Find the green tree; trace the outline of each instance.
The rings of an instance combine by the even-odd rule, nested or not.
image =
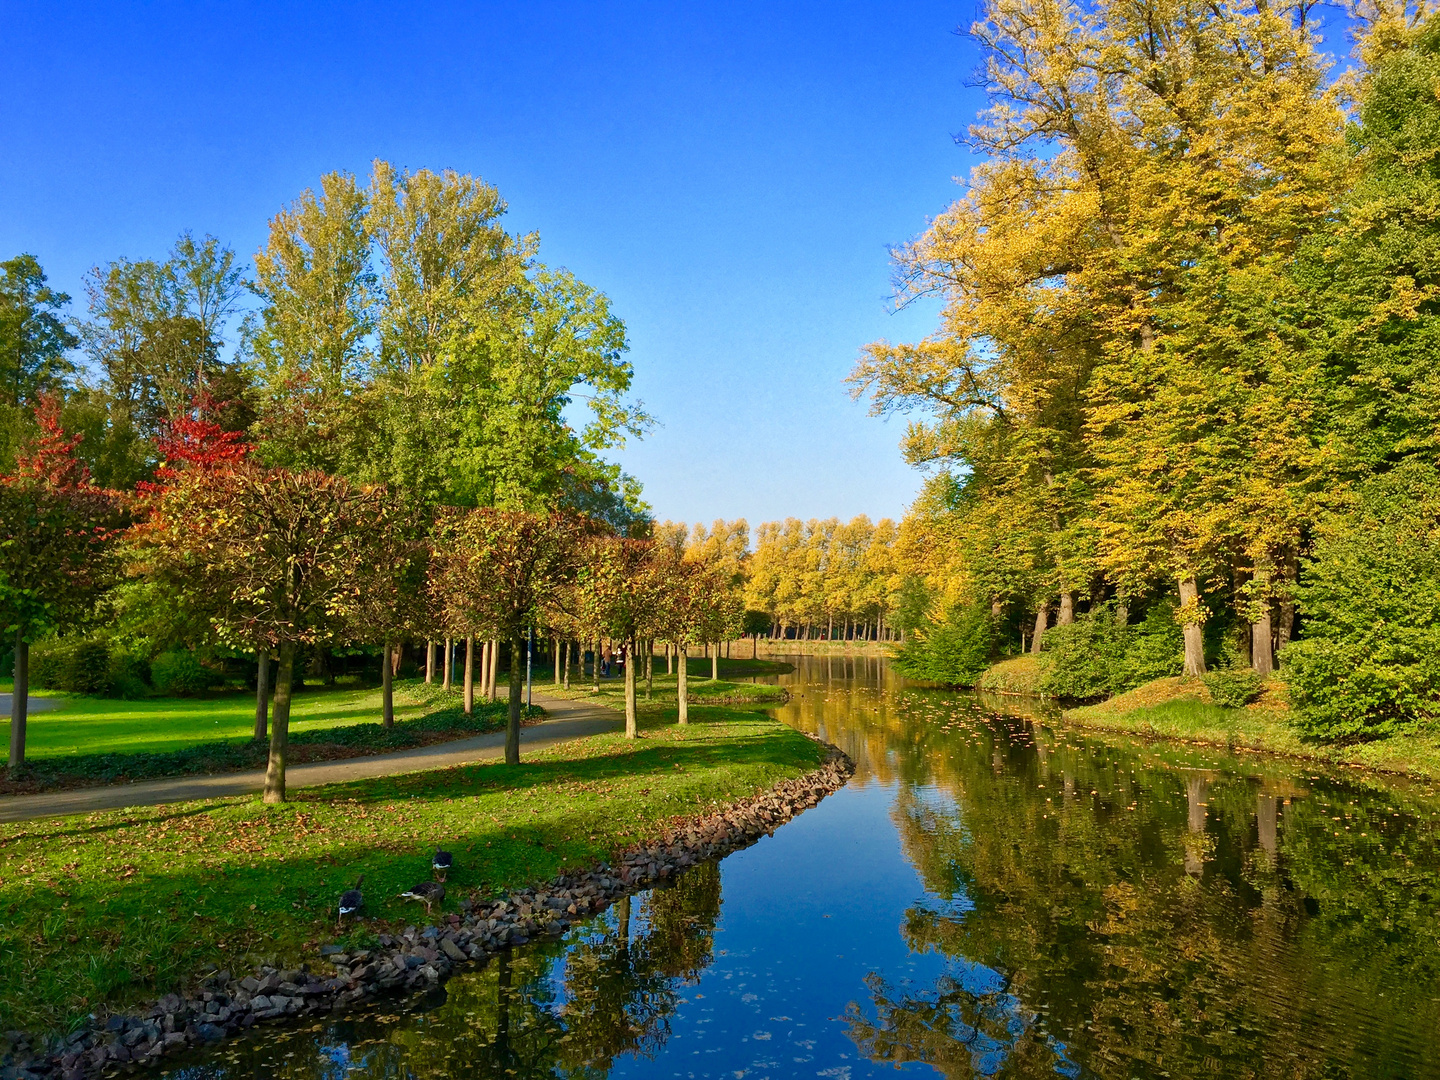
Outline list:
[[[79,343],[61,315],[71,297],[48,287],[46,274],[34,255],[22,254],[0,263],[0,403],[12,407],[33,407],[39,393],[60,390],[75,370],[65,353]]]

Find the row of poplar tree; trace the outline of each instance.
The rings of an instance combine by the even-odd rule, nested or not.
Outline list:
[[[940,327],[920,343],[870,345],[850,378],[878,412],[916,412],[902,447],[911,462],[935,467],[907,523],[928,552],[929,634],[982,622],[1038,652],[1055,625],[1106,622],[1113,637],[1159,606],[1181,627],[1184,672],[1230,663],[1268,676],[1280,659],[1301,724],[1316,735],[1354,737],[1408,730],[1440,713],[1440,144],[1440,23],[1426,3],[1366,2],[1352,11],[1353,62],[1338,72],[1322,51],[1308,0],[1218,5],[1169,0],[989,0],[974,30],[990,105],[969,130],[968,143],[984,155],[960,199],[896,255],[902,297],[936,295],[944,302]]]

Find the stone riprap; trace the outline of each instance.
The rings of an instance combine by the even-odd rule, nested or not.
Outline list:
[[[243,976],[220,970],[203,975],[191,995],[167,994],[145,1013],[109,1015],[66,1036],[37,1037],[17,1031],[3,1033],[0,1080],[36,1077],[76,1080],[142,1067],[199,1045],[216,1043],[260,1024],[343,1009],[369,997],[427,990],[456,970],[485,963],[495,953],[536,940],[561,936],[573,923],[598,914],[619,898],[666,882],[688,867],[749,845],[843,786],[854,772],[853,762],[832,746],[825,763],[815,771],[781,783],[768,792],[673,826],[655,841],[625,851],[616,865],[605,864],[487,902],[462,901],[459,910],[420,930],[412,926],[399,935],[379,934],[376,948],[347,952],[335,944],[321,948],[323,970],[263,968]]]

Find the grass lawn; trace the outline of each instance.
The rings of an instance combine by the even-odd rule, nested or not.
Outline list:
[[[198,744],[249,739],[254,725],[255,698],[252,692],[241,691],[200,698],[149,698],[135,701],[40,692],[61,702],[57,708],[30,714],[27,724],[27,758],[34,759],[82,754],[157,752],[174,751]],[[333,688],[306,688],[292,699],[291,731],[314,730],[380,720],[380,689],[341,686]],[[413,719],[433,708],[431,695],[412,692],[424,683],[400,682],[396,690],[396,719]]]
[[[692,704],[759,704],[784,702],[787,696],[783,688],[770,684],[732,681],[740,678],[781,674],[793,671],[793,666],[788,663],[766,660],[737,659],[720,661],[721,680],[711,681],[711,660],[690,658],[687,668],[687,696]],[[550,680],[554,677],[547,668],[545,681],[536,680],[535,692],[569,699],[593,701],[624,710],[624,675],[615,674],[601,679],[598,694],[593,691],[593,677],[587,674],[582,678],[572,669],[570,689],[557,688]],[[643,668],[637,670],[637,703],[642,711],[676,706],[678,676],[665,674],[666,663],[662,656],[654,661],[652,697],[646,698]]]
[[[1156,680],[1102,703],[1070,709],[1063,714],[1065,720],[1086,727],[1221,746],[1262,751],[1345,766],[1356,766],[1432,780],[1440,779],[1440,732],[1398,736],[1361,744],[1336,745],[1304,740],[1292,725],[1282,682],[1272,682],[1259,700],[1241,709],[1214,705],[1202,681],[1194,678],[1179,677]]]
[[[512,888],[595,862],[657,832],[673,818],[756,792],[819,765],[823,748],[760,712],[693,707],[689,727],[674,724],[674,711],[646,711],[639,740],[604,734],[534,753],[518,766],[480,764],[301,791],[286,805],[268,807],[256,799],[229,799],[109,812],[52,821],[0,826],[0,1029],[65,1027],[99,1005],[124,1006],[174,990],[208,961],[237,972],[263,962],[318,964],[317,945],[333,936],[338,893],[365,874],[366,920],[346,934],[365,934],[422,920],[424,910],[394,897],[429,873],[430,854],[439,845],[455,853],[445,909],[453,910],[463,896]]]

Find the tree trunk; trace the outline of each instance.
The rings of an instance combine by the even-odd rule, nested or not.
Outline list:
[[[253,741],[260,742],[266,741],[268,730],[270,689],[269,668],[269,655],[267,650],[262,649],[257,652],[257,683],[255,721],[253,733]]]
[[[992,619],[998,622],[1001,618],[1003,614],[1003,606],[1000,600],[997,598],[992,600],[991,609]]]
[[[592,666],[592,672],[593,682],[592,693],[598,693],[600,689],[600,667],[602,643],[597,640],[594,647]]]
[[[1127,602],[1122,598],[1117,601],[1115,609],[1115,619],[1117,624],[1122,627],[1128,625],[1129,611]]]
[[[1253,670],[1262,677],[1267,677],[1273,673],[1274,668],[1272,646],[1272,618],[1268,609],[1261,619],[1251,625],[1251,649]]]
[[[1074,621],[1074,596],[1070,590],[1062,590],[1060,594],[1060,604],[1057,619],[1057,626],[1072,625]]]
[[[474,694],[474,664],[475,640],[473,635],[465,638],[465,661],[463,691],[464,701],[464,713],[468,716],[473,716]]]
[[[428,685],[433,683],[434,643],[432,639],[427,639],[426,644],[426,652],[425,673],[424,682]]]
[[[393,666],[391,662],[392,645],[387,641],[382,648],[382,720],[384,728],[392,730],[394,723],[393,680]]]
[[[524,640],[518,634],[512,633],[511,640],[511,662],[509,666],[508,679],[509,694],[508,701],[508,717],[505,747],[505,762],[510,765],[517,765],[520,761],[519,740],[524,678],[521,666],[516,660],[524,646]],[[498,658],[499,641],[493,643]]]
[[[500,643],[498,639],[492,639],[489,644],[490,653],[487,689],[488,700],[493,703],[498,701],[498,661],[500,649]],[[514,654],[512,650],[512,668],[517,667],[513,660]]]
[[[563,671],[563,678],[562,685],[563,689],[568,690],[570,686],[570,663],[571,643],[567,639],[562,645],[563,657],[562,667]]]
[[[452,686],[452,662],[453,658],[452,645],[452,639],[448,635],[444,640],[444,668],[442,685],[442,689],[446,691],[450,690]]]
[[[392,671],[392,677],[397,678],[401,664],[403,660],[404,645],[403,641],[395,643],[391,649],[391,658],[390,662]]]
[[[1036,616],[1030,649],[1031,654],[1040,654],[1044,633],[1047,626],[1049,613],[1048,599],[1039,604]]]
[[[758,659],[758,640],[759,634],[757,633],[752,634],[752,660]]]
[[[1276,654],[1280,654],[1292,638],[1296,614],[1296,609],[1293,597],[1293,587],[1297,572],[1294,553],[1288,551],[1281,564],[1282,586],[1278,603],[1279,619],[1276,628]]]
[[[678,664],[677,700],[678,708],[678,723],[682,725],[688,724],[687,652],[683,644],[677,642],[675,648]]]
[[[1182,613],[1188,609],[1193,614],[1183,622],[1184,652],[1184,674],[1193,677],[1201,677],[1206,673],[1203,644],[1203,629],[1201,624],[1194,616],[1198,615],[1198,581],[1192,577],[1179,581],[1179,596]]]
[[[826,641],[834,640],[833,639],[834,619],[832,614],[828,618]]]
[[[646,644],[645,667],[646,694],[647,700],[653,697],[653,676],[654,642],[651,638]]]
[[[716,647],[712,654],[712,670],[711,681],[718,681],[719,645],[717,642]]]
[[[627,739],[637,739],[636,664],[635,644],[633,640],[626,643],[624,695],[625,693],[625,735]]]
[[[553,650],[552,658],[553,672],[553,683],[556,688],[560,687],[562,682],[561,665],[561,643],[559,637],[552,638]]]
[[[666,642],[666,664],[667,668],[666,675],[672,675],[675,673],[674,660],[674,652],[672,643]]]
[[[29,644],[24,638],[22,629],[17,628],[15,638],[15,654],[10,727],[9,766],[12,774],[24,765],[25,759],[29,680]]]
[[[292,691],[297,645],[293,640],[284,640],[280,645],[273,714],[270,733],[269,753],[263,799],[266,804],[283,803],[286,797],[285,780],[286,756]]]

